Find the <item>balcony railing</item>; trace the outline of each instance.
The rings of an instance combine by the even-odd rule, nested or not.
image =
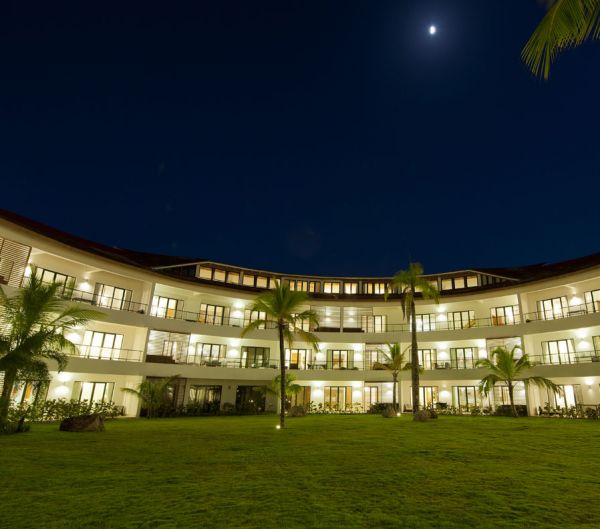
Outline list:
[[[193,356],[187,356],[175,357],[167,355],[155,355],[147,354],[146,362],[174,364],[195,365],[206,367],[242,368],[255,369],[279,369],[279,358],[254,359],[222,357],[204,358]],[[334,361],[330,360],[309,360],[298,364],[286,362],[286,368],[292,371],[298,370],[309,371],[316,370],[359,371],[384,371],[384,369],[374,369],[374,362],[363,360]],[[563,355],[559,358],[549,355],[528,355],[533,365],[565,365],[600,362],[600,351],[587,351]],[[419,367],[425,371],[452,370],[485,369],[477,367],[477,359],[452,359],[433,361]]]
[[[119,361],[138,362],[142,362],[144,355],[144,351],[139,350],[121,349],[115,349],[103,347],[83,345],[77,346],[78,352],[71,356],[83,358]]]
[[[250,322],[244,318],[217,315],[210,313],[181,310],[161,309],[137,302],[103,296],[97,296],[93,292],[74,289],[65,287],[62,297],[67,300],[85,303],[108,309],[146,314],[163,319],[171,319],[216,326],[235,327],[242,328]],[[563,308],[559,311],[536,311],[512,317],[494,316],[479,318],[471,318],[465,321],[445,320],[442,315],[438,320],[417,326],[417,333],[459,330],[477,328],[508,327],[525,323],[555,320],[580,316],[595,313],[599,313],[595,304],[587,303]],[[355,327],[329,326],[323,326],[311,328],[311,332],[328,333],[362,333],[377,334],[389,332],[410,332],[411,326],[407,323],[394,324],[369,322],[364,326]],[[268,322],[266,329],[276,329],[276,322]]]

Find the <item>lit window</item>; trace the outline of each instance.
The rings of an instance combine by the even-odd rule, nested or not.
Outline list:
[[[323,285],[323,292],[327,294],[339,294],[340,292],[340,283],[338,282],[324,282]]]
[[[344,283],[344,293],[347,294],[357,294],[358,290],[358,283]]]
[[[245,286],[249,286],[254,287],[255,278],[254,275],[248,274],[244,274],[243,279],[243,285]]]
[[[199,277],[202,279],[206,279],[211,280],[212,278],[212,268],[204,267],[199,267]]]
[[[214,271],[213,280],[216,281],[224,282],[225,280],[226,272],[223,270],[218,269],[214,269]]]

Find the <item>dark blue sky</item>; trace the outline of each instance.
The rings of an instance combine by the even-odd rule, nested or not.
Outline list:
[[[202,257],[235,264],[288,272],[357,275],[390,275],[410,260],[421,260],[428,272],[483,266],[503,266],[569,258],[597,252],[600,143],[597,134],[600,42],[560,56],[549,83],[533,78],[520,61],[520,49],[544,12],[534,0],[500,0],[228,1],[211,2],[80,3],[70,7],[15,2],[5,5],[0,22],[0,163],[2,207],[93,240],[133,249]],[[426,29],[435,22],[439,33],[432,39]]]

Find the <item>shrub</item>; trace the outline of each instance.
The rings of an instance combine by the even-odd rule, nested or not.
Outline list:
[[[114,404],[113,402],[96,402],[80,401],[61,399],[54,399],[34,404],[23,403],[17,406],[12,406],[9,411],[9,421],[17,423],[20,421],[40,422],[61,421],[67,418],[85,415],[96,414],[106,418],[113,418],[124,414],[123,408]]]
[[[499,416],[512,416],[512,410],[510,405],[498,405],[495,410],[494,415]],[[518,416],[523,416],[523,417],[528,415],[527,410],[527,405],[515,405],[516,410]]]

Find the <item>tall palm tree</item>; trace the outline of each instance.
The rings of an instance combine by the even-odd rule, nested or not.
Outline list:
[[[127,388],[122,388],[122,391],[137,396],[148,412],[146,416],[149,419],[154,418],[170,401],[170,392],[173,382],[179,378],[179,374],[174,376],[155,380],[145,380],[138,385],[137,389]]]
[[[476,367],[484,367],[492,372],[486,376],[479,382],[479,390],[482,394],[487,396],[492,391],[495,384],[502,382],[508,386],[509,399],[512,413],[514,417],[518,416],[514,401],[514,387],[517,382],[523,382],[526,388],[531,384],[548,389],[556,393],[560,393],[560,388],[553,382],[549,379],[539,376],[526,376],[526,371],[534,366],[529,359],[527,354],[523,354],[518,359],[515,356],[516,351],[522,349],[516,345],[509,350],[505,347],[499,347],[493,350],[491,354],[491,358],[481,359],[476,363]]]
[[[45,284],[37,276],[35,268],[23,287],[10,297],[0,287],[0,371],[4,371],[4,382],[0,399],[0,427],[6,424],[12,391],[15,383],[21,375],[34,376],[39,380],[49,380],[49,373],[45,358],[57,361],[59,372],[66,367],[69,355],[77,354],[77,346],[65,337],[66,333],[74,328],[85,324],[91,319],[100,319],[104,315],[98,312],[79,308],[64,301],[61,297],[64,285],[59,283]]]
[[[409,270],[402,270],[397,272],[391,280],[390,288],[396,288],[400,297],[401,306],[404,319],[409,319],[411,327],[411,360],[410,358],[412,389],[413,416],[417,414],[420,406],[419,399],[419,370],[418,347],[416,323],[415,295],[420,292],[423,299],[431,299],[438,303],[439,299],[439,292],[430,282],[423,277],[423,266],[419,263],[409,263]],[[390,292],[386,292],[386,300]]]
[[[411,363],[406,361],[406,353],[408,349],[402,350],[400,343],[391,343],[386,345],[386,350],[381,351],[385,359],[385,362],[377,362],[373,364],[373,370],[388,370],[391,372],[393,381],[393,407],[396,412],[398,410],[397,391],[399,372],[405,370],[409,370],[412,368]]]
[[[253,330],[268,327],[274,324],[278,332],[280,352],[280,429],[285,427],[286,383],[285,346],[286,342],[290,348],[295,338],[311,344],[317,350],[319,341],[317,336],[310,332],[303,329],[303,324],[308,323],[312,329],[319,326],[317,314],[311,310],[301,311],[302,306],[306,304],[309,298],[307,293],[299,291],[292,291],[288,284],[276,282],[274,288],[259,295],[249,309],[256,312],[265,314],[265,318],[255,320],[246,325],[242,332],[242,338]]]
[[[548,79],[551,65],[557,54],[566,49],[578,46],[589,38],[596,39],[600,38],[600,0],[544,0],[548,7],[548,11],[527,42],[522,52],[522,57],[524,61],[534,74]]]

